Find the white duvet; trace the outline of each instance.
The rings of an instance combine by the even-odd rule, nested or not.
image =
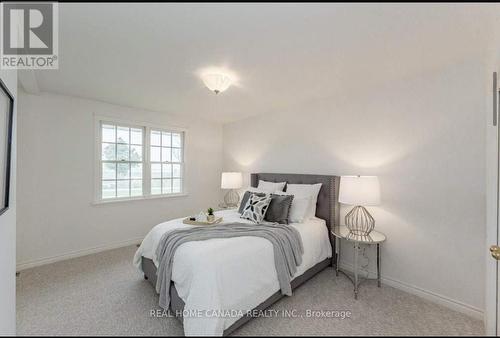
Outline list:
[[[174,259],[172,277],[179,295],[185,304],[184,314],[188,314],[183,321],[185,335],[222,335],[224,330],[240,318],[240,314],[253,309],[280,289],[276,272],[272,244],[265,239],[256,237],[236,237],[238,238],[218,239],[185,243],[177,249]],[[304,250],[303,261],[294,277],[302,275],[305,271],[332,255],[327,229],[324,220],[314,218],[301,223],[290,224],[299,231],[302,238]],[[151,259],[158,266],[157,258],[155,254],[159,241],[164,233],[173,229],[193,227],[182,223],[181,218],[156,225],[146,236],[134,257],[134,265],[141,270],[141,256]],[[224,218],[224,223],[235,222],[252,222],[241,219],[236,210],[225,210],[215,214]]]

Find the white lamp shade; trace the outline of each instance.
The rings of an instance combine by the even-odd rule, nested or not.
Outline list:
[[[221,188],[224,189],[240,189],[242,186],[242,173],[238,172],[224,172],[222,173],[221,182]]]
[[[224,91],[228,89],[232,83],[231,79],[228,75],[220,73],[207,73],[209,74],[204,74],[202,75],[202,79],[206,87],[212,91],[219,93]]]
[[[380,204],[380,187],[378,177],[374,176],[342,176],[340,181],[339,202],[345,204],[359,206],[368,206]]]

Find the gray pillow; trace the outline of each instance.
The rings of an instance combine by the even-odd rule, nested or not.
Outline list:
[[[259,193],[248,191],[246,191],[243,196],[238,210],[239,214],[242,214],[245,207],[249,199],[252,194],[256,194],[261,197],[265,195],[264,193]]]
[[[274,222],[282,224],[289,224],[289,214],[291,206],[293,199],[294,195],[278,195],[272,194],[271,196],[272,198],[266,213],[264,220],[270,222]]]
[[[260,196],[257,194],[251,194],[249,199],[245,207],[241,216],[239,217],[250,220],[258,224],[262,222],[269,206],[271,200],[271,196],[267,194]]]

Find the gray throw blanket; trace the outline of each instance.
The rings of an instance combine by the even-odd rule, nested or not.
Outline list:
[[[291,280],[297,270],[297,267],[302,263],[303,245],[300,235],[296,229],[289,225],[275,224],[254,224],[235,223],[231,224],[223,224],[207,227],[200,227],[185,229],[178,229],[167,232],[162,237],[157,248],[156,254],[159,264],[157,272],[157,277],[156,290],[160,296],[159,305],[165,309],[169,309],[170,299],[169,295],[174,255],[179,246],[186,242],[195,241],[201,241],[216,238],[229,238],[247,236],[260,237],[268,240],[273,244],[275,264],[279,283],[282,294],[288,295],[292,295],[291,284]]]

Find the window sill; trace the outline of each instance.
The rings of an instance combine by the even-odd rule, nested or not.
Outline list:
[[[153,200],[162,199],[176,198],[183,197],[187,197],[189,193],[178,193],[180,194],[159,195],[143,197],[131,198],[120,199],[98,200],[94,201],[90,204],[95,206],[111,204],[122,203],[141,201]]]

